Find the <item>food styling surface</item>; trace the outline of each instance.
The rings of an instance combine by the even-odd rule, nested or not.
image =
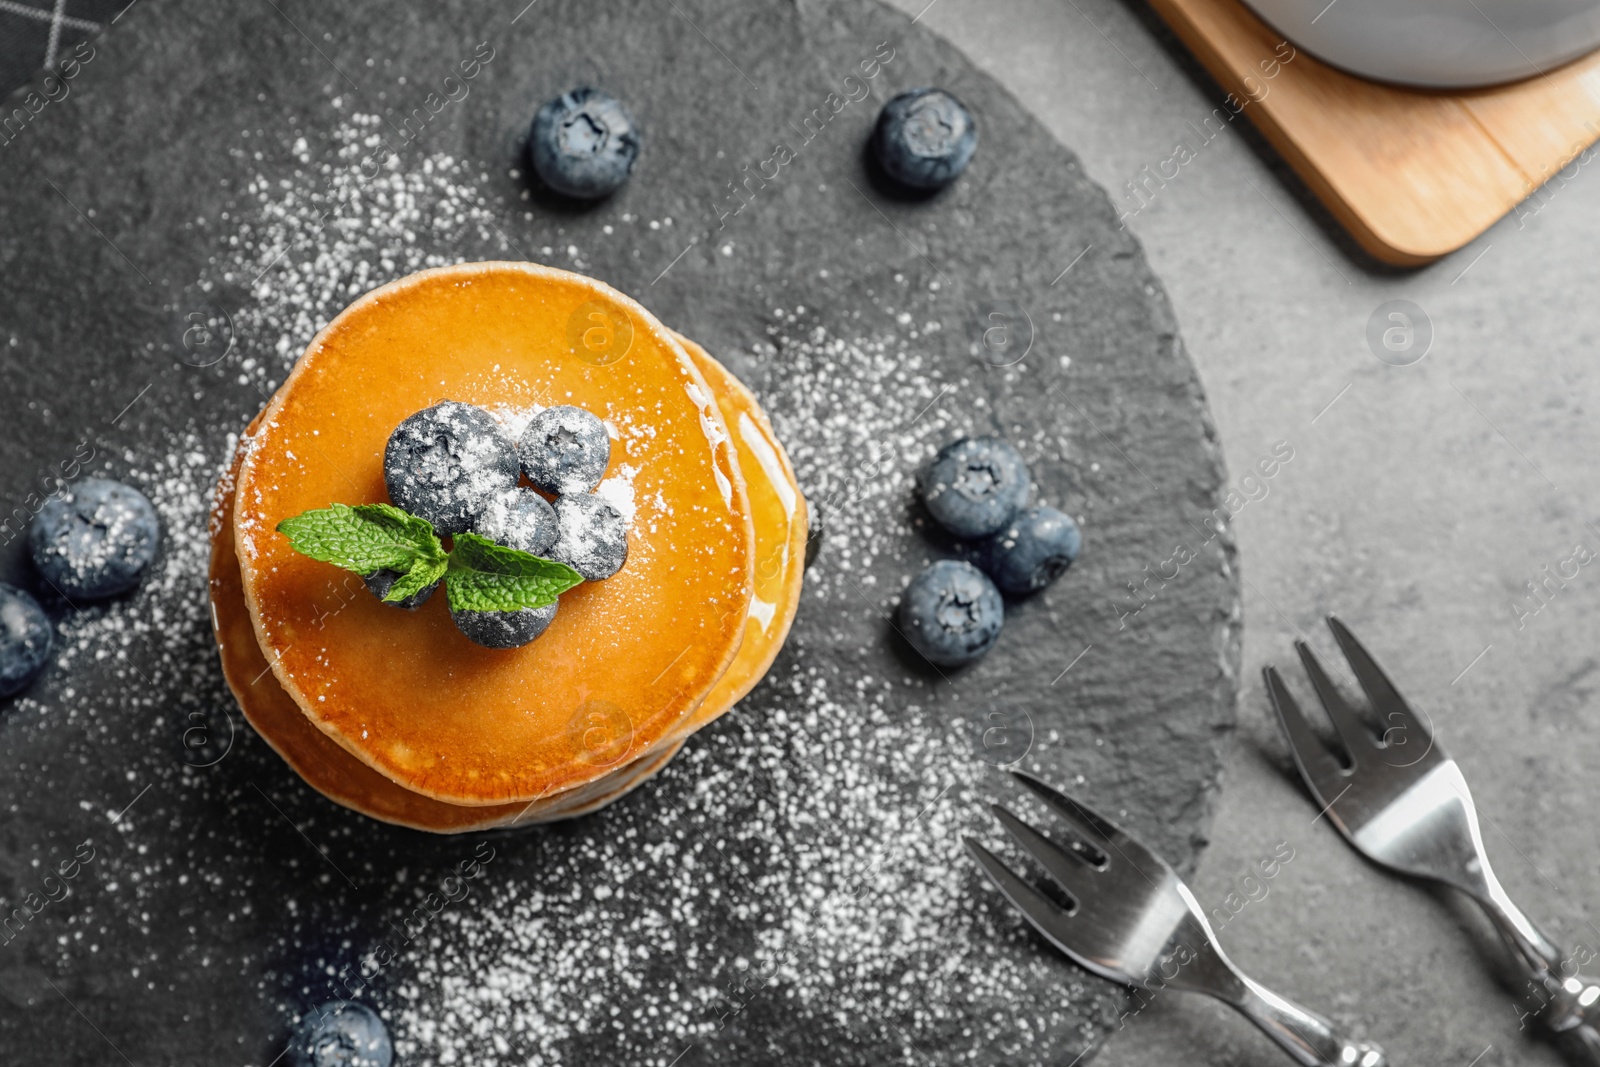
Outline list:
[[[1014,99],[908,17],[868,3],[588,3],[272,4],[240,9],[176,0],[139,5],[94,44],[64,99],[50,101],[3,149],[1,352],[8,386],[0,492],[8,512],[0,577],[39,591],[18,531],[56,480],[103,473],[141,487],[161,512],[164,545],[140,589],[105,606],[45,599],[59,632],[54,666],[0,712],[0,911],[45,902],[7,927],[0,950],[0,1059],[77,1063],[273,1063],[300,1012],[353,992],[384,1015],[403,1063],[728,1063],[1069,1062],[1117,1020],[1124,996],[1048,951],[969,862],[960,835],[999,836],[981,802],[1012,792],[998,765],[1016,762],[1085,796],[1190,870],[1210,820],[1238,684],[1238,583],[1216,438],[1164,292],[1102,190]],[[364,291],[423,267],[477,259],[530,259],[613,283],[727,364],[765,404],[823,527],[791,638],[767,679],[645,787],[600,814],[544,829],[450,838],[392,828],[332,805],[304,785],[241,720],[216,663],[205,585],[208,497],[238,432],[261,407],[318,328]],[[958,556],[913,507],[913,472],[945,441],[970,432],[1007,436],[1031,464],[1035,496],[1081,521],[1084,556],[1049,590],[1009,605],[999,644],[974,667],[942,674],[918,663],[891,623],[899,591],[930,560]],[[520,146],[538,104],[578,84],[598,84],[630,105],[645,137],[633,180],[611,200],[582,211],[530,188]],[[907,201],[876,182],[861,153],[878,110],[893,93],[922,84],[948,88],[977,116],[980,148],[965,176],[935,198]],[[42,876],[77,856],[64,896],[43,898]]]

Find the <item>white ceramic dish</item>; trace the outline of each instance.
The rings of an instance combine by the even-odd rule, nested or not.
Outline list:
[[[1244,0],[1259,15],[1295,45],[1333,65],[1363,77],[1421,87],[1457,88],[1489,85],[1539,76],[1600,46],[1600,0],[1331,0]]]

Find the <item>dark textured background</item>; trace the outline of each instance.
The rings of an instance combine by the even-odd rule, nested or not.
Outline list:
[[[133,5],[125,0],[9,0],[0,9],[0,94],[7,94],[27,82],[38,71],[56,69],[78,44],[94,36],[121,18],[122,13]]]
[[[1013,608],[1001,644],[982,664],[947,681],[905,664],[884,619],[904,578],[938,552],[902,506],[885,528],[898,547],[872,561],[870,598],[841,579],[863,579],[825,543],[792,638],[769,683],[693,746],[710,760],[737,759],[743,729],[784,705],[784,683],[818,662],[840,677],[910,675],[892,706],[960,716],[997,705],[1028,710],[1036,739],[1028,763],[1088,794],[1189,867],[1205,836],[1237,686],[1238,592],[1230,539],[1216,539],[1124,629],[1109,604],[1196,534],[1223,488],[1219,451],[1163,292],[1101,191],[1018,104],[943,42],[886,9],[860,4],[596,5],[542,0],[512,25],[523,5],[278,4],[240,10],[146,0],[96,45],[68,100],[48,106],[0,154],[0,324],[5,387],[0,497],[11,507],[86,437],[127,465],[194,445],[214,463],[262,398],[229,367],[192,368],[176,344],[198,280],[212,277],[220,230],[252,219],[239,185],[251,173],[292,174],[294,136],[317,140],[337,119],[334,96],[394,118],[483,39],[498,50],[465,104],[448,109],[400,159],[444,151],[478,161],[505,205],[501,236],[517,251],[571,240],[586,249],[588,271],[639,297],[665,321],[723,357],[763,395],[811,490],[831,482],[806,438],[792,356],[770,310],[805,306],[810,324],[850,337],[880,291],[942,328],[918,346],[956,391],[944,426],[1066,438],[1066,449],[1025,444],[1042,497],[1088,518],[1085,559],[1050,593]],[[407,903],[394,872],[448,868],[467,845],[379,826],[321,801],[248,735],[214,768],[185,769],[180,737],[188,711],[214,715],[223,698],[205,628],[191,625],[134,642],[132,674],[83,662],[36,685],[26,710],[1,717],[0,901],[15,902],[46,864],[87,836],[103,846],[74,891],[0,951],[0,1056],[25,1061],[47,1045],[55,1062],[105,1063],[113,1046],[133,1062],[267,1063],[280,1049],[287,1015],[317,998],[318,971],[350,954]],[[724,186],[886,39],[898,54],[874,85],[875,102],[908,85],[940,83],[968,101],[983,127],[978,161],[953,191],[926,204],[899,203],[873,185],[858,154],[876,104],[848,107],[788,171],[781,187],[716,232]],[[618,199],[586,214],[519,196],[517,142],[537,101],[589,80],[632,103],[648,139],[638,175]],[[682,1062],[750,1062],[763,1053],[805,1061],[876,1063],[963,1048],[960,1017],[909,1044],[897,1025],[765,1002]],[[668,838],[695,788],[694,766],[683,760],[617,809],[570,826],[497,839],[495,877],[537,883],[562,855],[580,869],[586,841],[636,831],[644,841]],[[1055,961],[1029,1004],[972,1006],[973,1012],[1063,1010],[1084,1024],[1047,1033],[1033,1053],[1066,1064],[1114,1017],[1116,995]],[[973,324],[994,307],[1024,311],[1034,334],[1021,379],[975,358]],[[762,842],[743,842],[728,859],[729,913],[713,940],[724,959],[748,952],[753,934],[733,875],[769,862]],[[624,211],[679,220],[671,232],[640,231],[636,246],[599,241],[596,231]],[[730,808],[763,806],[789,785],[755,773]],[[966,892],[1007,931],[1016,926],[973,872]],[[453,259],[507,256],[493,240],[437,249]],[[573,1038],[573,1060],[607,1059],[615,1041]],[[15,541],[1,550],[8,579],[31,583]],[[69,924],[75,907],[95,916],[91,952]],[[210,300],[233,312],[249,293],[225,285]],[[137,797],[135,832],[106,821]],[[353,877],[328,880],[308,841]],[[235,156],[241,130],[255,131],[250,164]],[[1039,953],[1036,938],[1016,935],[1005,951]],[[203,856],[206,880],[185,878]],[[1090,645],[1059,688],[1051,684]],[[717,252],[730,233],[739,255]]]

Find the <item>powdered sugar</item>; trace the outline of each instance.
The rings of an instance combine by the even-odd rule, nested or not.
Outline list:
[[[602,1040],[616,1060],[666,1066],[697,1044],[713,1048],[746,1011],[871,1021],[909,1054],[936,1041],[941,1058],[955,1062],[1003,1051],[1025,1058],[1062,1040],[1071,1000],[1086,993],[1070,985],[1040,1010],[1037,992],[1060,982],[1058,964],[1009,947],[1026,936],[1008,913],[973,908],[973,872],[955,846],[963,831],[988,831],[971,802],[983,792],[985,765],[973,759],[966,723],[896,694],[909,680],[840,674],[837,665],[793,650],[753,698],[695,741],[656,782],[569,849],[551,852],[541,882],[496,884],[483,908],[448,915],[448,930],[397,984],[399,1048],[412,1063],[569,1062],[571,1048]],[[962,422],[937,375],[893,332],[852,342],[804,325],[804,309],[777,312],[762,359],[781,353],[793,383],[772,415],[828,528],[825,556],[808,577],[808,601],[856,598],[877,555],[891,550],[914,464]],[[729,956],[718,931],[730,925],[749,932],[746,951]],[[866,463],[859,457],[862,440],[880,443]]]
[[[877,677],[842,683],[825,664],[798,666],[781,682],[783,710],[732,713],[737,724],[685,749],[666,774],[692,787],[666,789],[611,816],[577,848],[554,855],[542,888],[510,883],[495,886],[482,908],[446,915],[446,931],[398,985],[400,1049],[409,1064],[567,1063],[569,1042],[585,1036],[603,1039],[617,1061],[666,1067],[692,1045],[714,1046],[741,1015],[780,1012],[868,1021],[907,1054],[956,1020],[965,1021],[966,1038],[936,1050],[945,1063],[1008,1052],[1026,1059],[1031,1042],[1060,1029],[1067,1014],[1057,1009],[1017,1024],[1018,997],[1061,979],[1047,957],[1017,959],[1006,943],[1023,935],[1008,918],[999,930],[991,913],[973,907],[958,835],[977,826],[971,806],[979,766],[941,729],[920,714],[911,722],[893,722],[884,697],[898,683]],[[715,931],[728,924],[751,933],[746,954],[724,955]],[[1080,992],[1067,985],[1058,995],[1063,1008]],[[949,767],[949,773],[928,778],[929,765]],[[758,845],[759,865],[740,860]],[[750,781],[772,786],[752,796]]]
[[[488,409],[513,441],[519,441],[528,425],[535,416],[544,409],[544,405],[533,403],[515,405],[506,403],[488,405]]]
[[[987,780],[961,717],[925,701],[926,681],[864,672],[841,657],[796,643],[747,703],[693,740],[659,778],[616,807],[559,833],[528,831],[496,843],[520,859],[497,862],[471,898],[439,914],[428,934],[387,967],[365,997],[386,1016],[405,1064],[568,1063],[602,1047],[613,1062],[669,1065],[692,1045],[758,1048],[761,1022],[782,1013],[828,1033],[871,1031],[874,1044],[955,1062],[983,1056],[1031,1060],[1062,1048],[1064,1020],[1081,1018],[1087,993],[1050,957],[1017,949],[1028,938],[1012,914],[989,906],[957,844],[963,830],[990,829],[973,807]],[[905,290],[866,309],[876,317],[849,338],[831,335],[802,308],[772,309],[767,341],[745,354],[758,365],[783,351],[783,394],[764,397],[811,505],[827,528],[824,553],[808,576],[803,612],[880,602],[895,591],[874,588],[874,563],[897,551],[914,464],[950,435],[987,417],[983,393],[947,402],[966,382],[943,380],[914,340],[940,328],[923,293]],[[437,248],[481,247],[483,256],[510,255],[477,176],[442,154],[365,177],[355,167],[379,119],[355,115],[333,134],[333,157],[291,182],[256,180],[246,221],[227,242],[225,276],[250,292],[238,318],[238,379],[269,395],[317,330],[362,292],[416,270],[453,261]],[[63,624],[64,664],[93,655],[136,682],[126,649],[149,634],[170,642],[157,690],[215,706],[226,701],[211,652],[204,580],[206,500],[223,458],[180,439],[168,458],[119,457],[112,468],[152,496],[169,542],[137,598]],[[306,927],[328,914],[293,898],[281,905],[282,941],[267,952],[282,957],[304,941],[351,937],[356,957],[370,950],[371,932],[342,914],[334,931]],[[595,493],[628,519],[647,523],[660,507],[634,497],[634,469],[622,463]],[[329,994],[315,973],[279,1004],[285,1021]],[[396,922],[412,904],[400,888],[374,905],[373,925]],[[234,862],[259,863],[259,843],[231,832],[218,845]],[[652,433],[647,422],[607,417],[614,439]],[[370,877],[398,880],[411,839],[397,836],[391,868]],[[332,876],[304,887],[311,900],[343,899]],[[138,808],[117,830],[136,838]],[[510,430],[523,412],[495,411]],[[383,832],[352,818],[360,833]]]
[[[605,580],[620,570],[628,556],[629,546],[627,521],[604,498],[586,493],[569,493],[556,498],[554,505],[557,521],[557,536],[549,557],[567,564],[589,581]]]
[[[628,464],[621,464],[614,473],[603,479],[594,491],[594,495],[602,499],[621,515],[626,525],[631,528],[638,509],[636,500],[634,483],[639,471],[638,467]]]
[[[565,1063],[573,1043],[603,1037],[615,1060],[665,1066],[694,1042],[714,1042],[727,1024],[768,997],[773,1011],[885,1020],[892,1043],[915,1049],[941,1034],[941,1055],[957,1061],[1000,1044],[1021,1053],[1064,1020],[1071,988],[1051,998],[1058,1006],[1018,1023],[1013,1011],[1059,980],[1059,965],[1006,948],[1023,935],[1011,917],[972,907],[972,870],[954,847],[963,829],[976,828],[971,803],[986,767],[972,758],[963,721],[890,698],[901,679],[850,676],[797,652],[781,662],[762,694],[685,749],[659,780],[543,857],[538,882],[497,881],[477,907],[448,910],[428,948],[395,965],[390,992],[378,994],[406,1064]],[[914,465],[958,426],[985,416],[982,394],[956,411],[943,400],[966,382],[942,382],[914,347],[915,336],[940,330],[938,321],[912,322],[904,308],[884,307],[878,330],[850,340],[809,324],[806,308],[775,310],[758,361],[783,349],[788,387],[771,415],[828,534],[822,563],[808,575],[807,601],[818,606],[855,597],[873,584],[873,562],[892,548]],[[280,363],[256,368],[265,385],[278,379],[313,332],[360,291],[441,260],[413,230],[425,220],[492,239],[493,222],[471,177],[449,158],[437,157],[408,172],[387,171],[350,199],[351,223],[316,231],[306,223],[319,195],[297,187],[261,195],[262,249],[292,248],[284,268],[262,275],[246,330],[279,332]],[[634,469],[623,463],[595,492],[626,518],[635,518]],[[648,422],[608,413],[608,429],[616,440],[653,433]],[[358,118],[335,139],[353,153],[372,120]],[[516,435],[534,411],[507,407],[494,413]],[[748,930],[745,952],[727,956],[727,925]],[[729,447],[718,423],[706,420],[708,441]],[[737,859],[759,844],[760,865]],[[927,294],[901,293],[901,301],[917,307]],[[964,1039],[949,1043],[954,1019]]]
[[[362,160],[380,149],[382,121],[377,115],[355,114],[331,132],[332,154],[295,182],[275,181],[262,174],[245,186],[253,202],[251,215],[227,241],[234,265],[222,275],[225,284],[247,286],[249,298],[235,317],[235,330],[253,341],[239,361],[239,380],[270,394],[318,330],[358,296],[382,284],[423,269],[457,263],[462,257],[438,253],[438,248],[467,238],[483,246],[484,258],[513,253],[473,175],[450,155],[427,156],[411,167],[402,167],[395,156],[381,166],[362,168]],[[277,358],[266,360],[250,353],[271,351]]]

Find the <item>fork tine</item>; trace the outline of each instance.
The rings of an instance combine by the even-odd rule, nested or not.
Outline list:
[[[1330,614],[1326,621],[1336,640],[1385,730],[1386,740],[1389,731],[1398,728],[1407,742],[1414,736],[1418,741],[1426,743],[1432,741],[1431,732],[1412,710],[1391,680],[1349,629],[1335,616]]]
[[[1117,837],[1123,836],[1116,826],[1030,773],[1013,769],[1012,776],[1042,800],[1053,813],[1067,823],[1090,844],[1102,851]]]
[[[1054,880],[1072,896],[1080,909],[1096,889],[1089,880],[1095,876],[1088,863],[1032,827],[1004,806],[996,803],[989,806],[1007,831],[1028,854],[1041,865]]]
[[[1151,877],[1171,869],[1163,859],[1109,819],[1082,802],[1056,789],[1028,772],[1012,771],[1012,776],[1034,793],[1059,817],[1082,835],[1089,844],[1102,853],[1108,863],[1119,857],[1150,881],[1158,880]]]
[[[985,847],[969,836],[963,838],[966,846],[991,880],[1001,892],[1045,938],[1070,955],[1076,956],[1068,943],[1071,936],[1068,913],[1016,874]]]
[[[1340,789],[1338,783],[1343,771],[1337,761],[1311,729],[1296,701],[1287,688],[1275,667],[1267,666],[1263,672],[1266,687],[1296,763],[1308,787],[1319,803],[1326,804]]]
[[[1316,655],[1304,641],[1296,640],[1294,646],[1311,681],[1314,689],[1328,716],[1335,726],[1344,748],[1352,764],[1357,764],[1370,757],[1376,748],[1377,742],[1371,729],[1350,705],[1325,671]]]

